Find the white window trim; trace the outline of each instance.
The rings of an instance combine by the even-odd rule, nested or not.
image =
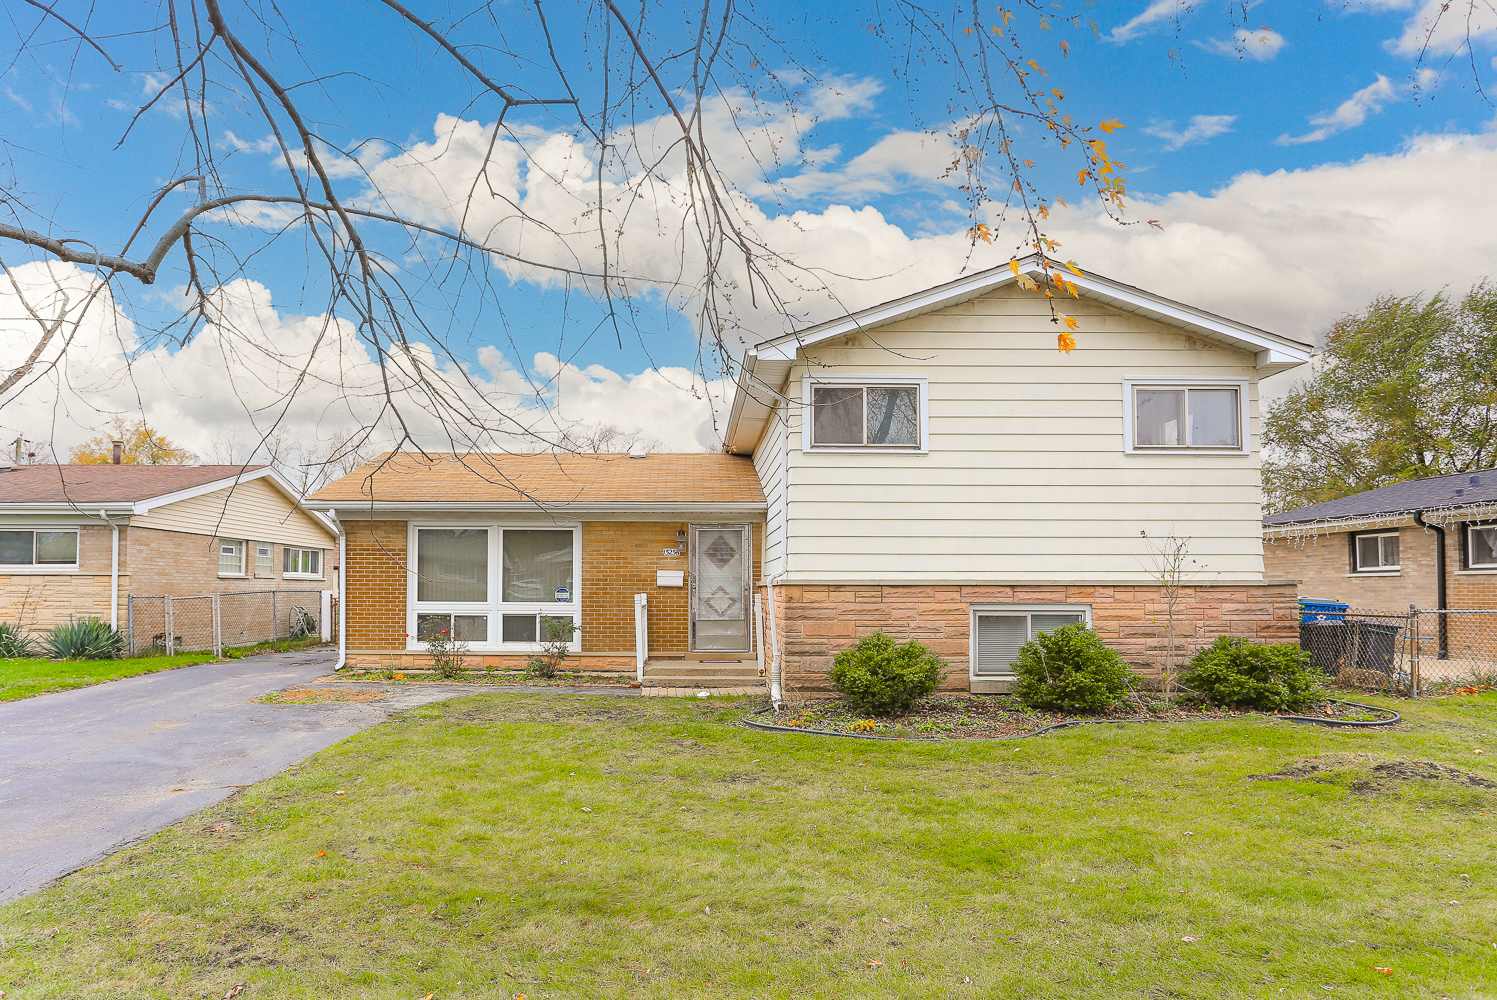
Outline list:
[[[0,565],[0,576],[18,575],[76,574],[80,572],[82,541],[81,529],[79,525],[26,524],[0,524],[0,530],[41,532],[70,531],[78,534],[77,559],[71,564],[10,564]],[[35,543],[33,539],[33,557]]]
[[[803,374],[802,391],[801,450],[806,453],[833,454],[926,455],[929,451],[929,403],[928,378],[920,375],[893,375],[881,373],[840,373]],[[919,446],[915,448],[872,446],[813,446],[812,421],[812,387],[817,386],[847,384],[866,386],[912,386],[918,389]]]
[[[1354,564],[1353,572],[1346,574],[1350,577],[1385,576],[1395,576],[1401,574],[1401,558],[1402,554],[1401,533],[1398,529],[1384,531],[1357,532],[1352,536],[1352,557]],[[1364,538],[1374,537],[1378,538],[1391,536],[1400,538],[1399,549],[1399,564],[1390,566],[1379,566],[1366,569],[1361,568],[1359,543]]]
[[[250,563],[250,552],[251,544],[250,540],[215,537],[215,555],[216,565],[221,565],[221,546],[225,543],[237,543],[240,547],[240,572],[228,573],[219,569],[217,573],[218,578],[237,579],[245,579],[249,578],[248,568]]]
[[[969,679],[990,681],[1004,679],[1015,675],[978,674],[976,669],[978,656],[977,643],[978,639],[977,618],[979,614],[994,614],[1031,615],[1037,613],[1081,613],[1084,617],[1084,623],[1090,628],[1092,624],[1092,604],[972,604],[969,609]]]
[[[472,653],[539,653],[542,648],[540,642],[506,643],[502,641],[502,615],[507,614],[549,613],[554,617],[570,617],[580,626],[582,612],[580,583],[583,573],[582,530],[581,522],[513,522],[413,521],[408,523],[407,552],[407,652],[425,652],[426,644],[417,639],[417,614],[442,613],[469,615],[483,614],[488,617],[487,641],[483,643],[470,642],[467,648]],[[488,532],[488,600],[484,602],[417,602],[417,532],[422,529],[482,529]],[[502,530],[570,530],[573,534],[573,585],[569,602],[504,602],[500,600],[502,579]],[[570,652],[581,652],[580,627],[568,647]]]
[[[284,579],[317,580],[325,580],[326,551],[309,546],[282,545],[282,570],[281,574]],[[321,553],[318,558],[318,564],[322,571],[315,573],[290,572],[284,571],[285,552],[294,551],[298,552],[315,551]]]
[[[1472,536],[1474,531],[1482,529],[1497,528],[1497,525],[1487,524],[1467,524],[1464,532],[1466,545],[1465,560],[1466,564],[1458,573],[1485,573],[1497,572],[1497,562],[1477,563],[1473,561],[1473,541]]]
[[[1133,455],[1248,455],[1252,453],[1252,433],[1249,418],[1249,394],[1250,380],[1236,377],[1176,377],[1164,376],[1142,377],[1123,377],[1124,454]],[[1239,428],[1242,445],[1238,448],[1134,447],[1135,409],[1135,389],[1140,388],[1179,389],[1216,389],[1237,387],[1239,398]]]

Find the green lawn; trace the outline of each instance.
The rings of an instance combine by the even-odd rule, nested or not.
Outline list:
[[[243,998],[693,998],[1490,997],[1497,991],[1497,791],[1450,780],[1404,780],[1375,766],[1407,757],[1497,779],[1497,695],[1400,706],[1409,722],[1388,731],[1325,730],[1256,718],[1215,723],[1089,726],[1018,742],[897,743],[761,733],[732,725],[747,702],[489,694],[418,710],[359,736],[49,890],[0,908],[0,986],[7,998],[217,998],[244,982]],[[1251,779],[1322,755],[1318,781]]]
[[[182,655],[109,660],[56,661],[44,659],[0,659],[0,701],[14,700],[52,692],[87,686],[116,679],[214,660],[214,654],[210,651]]]

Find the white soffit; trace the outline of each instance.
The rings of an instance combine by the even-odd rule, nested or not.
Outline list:
[[[724,445],[729,452],[750,453],[797,357],[804,349],[835,338],[875,328],[963,303],[1019,280],[1010,265],[1004,265],[760,343],[746,353],[738,377]],[[1136,314],[1254,354],[1256,371],[1265,376],[1310,361],[1312,345],[1237,322],[1083,270],[1080,277],[1062,268],[1059,273],[1085,296],[1119,310]],[[1019,260],[1019,273],[1038,278],[1043,272],[1038,257],[1032,256]]]

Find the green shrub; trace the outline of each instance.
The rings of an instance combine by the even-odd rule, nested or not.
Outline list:
[[[33,638],[22,631],[17,625],[10,623],[0,623],[0,659],[11,659],[31,657],[36,655],[36,644]]]
[[[1309,655],[1296,644],[1254,644],[1249,639],[1220,636],[1210,645],[1198,651],[1187,665],[1181,680],[1186,687],[1200,695],[1210,705],[1250,708],[1267,711],[1274,710],[1302,711],[1322,698],[1317,676],[1308,669]]]
[[[860,640],[857,645],[838,654],[828,676],[833,687],[854,709],[871,715],[888,716],[906,711],[919,699],[935,691],[945,676],[945,663],[920,643],[912,641],[902,645],[881,631]]]
[[[1103,644],[1093,629],[1079,623],[1039,634],[1021,649],[1013,665],[1018,680],[1014,693],[1024,705],[1041,710],[1080,713],[1101,712],[1115,705],[1126,695],[1131,674],[1120,655]]]
[[[45,640],[46,654],[53,659],[80,659],[99,660],[120,658],[124,649],[124,635],[97,618],[86,618],[55,626]]]

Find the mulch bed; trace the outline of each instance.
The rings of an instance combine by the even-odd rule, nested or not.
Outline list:
[[[302,687],[265,695],[259,700],[269,704],[305,704],[328,703],[368,702],[387,697],[386,693],[377,691],[328,688],[310,688]]]
[[[922,700],[907,714],[886,718],[872,718],[858,713],[837,699],[814,702],[781,712],[759,715],[755,721],[795,729],[908,739],[923,738],[947,739],[1008,738],[1027,735],[1050,726],[1079,722],[1182,722],[1293,714],[1193,707],[1165,697],[1144,693],[1107,712],[1091,715],[1073,715],[1041,712],[1028,709],[1009,696],[935,695]],[[1317,718],[1367,722],[1386,718],[1382,713],[1328,701],[1300,714]]]

